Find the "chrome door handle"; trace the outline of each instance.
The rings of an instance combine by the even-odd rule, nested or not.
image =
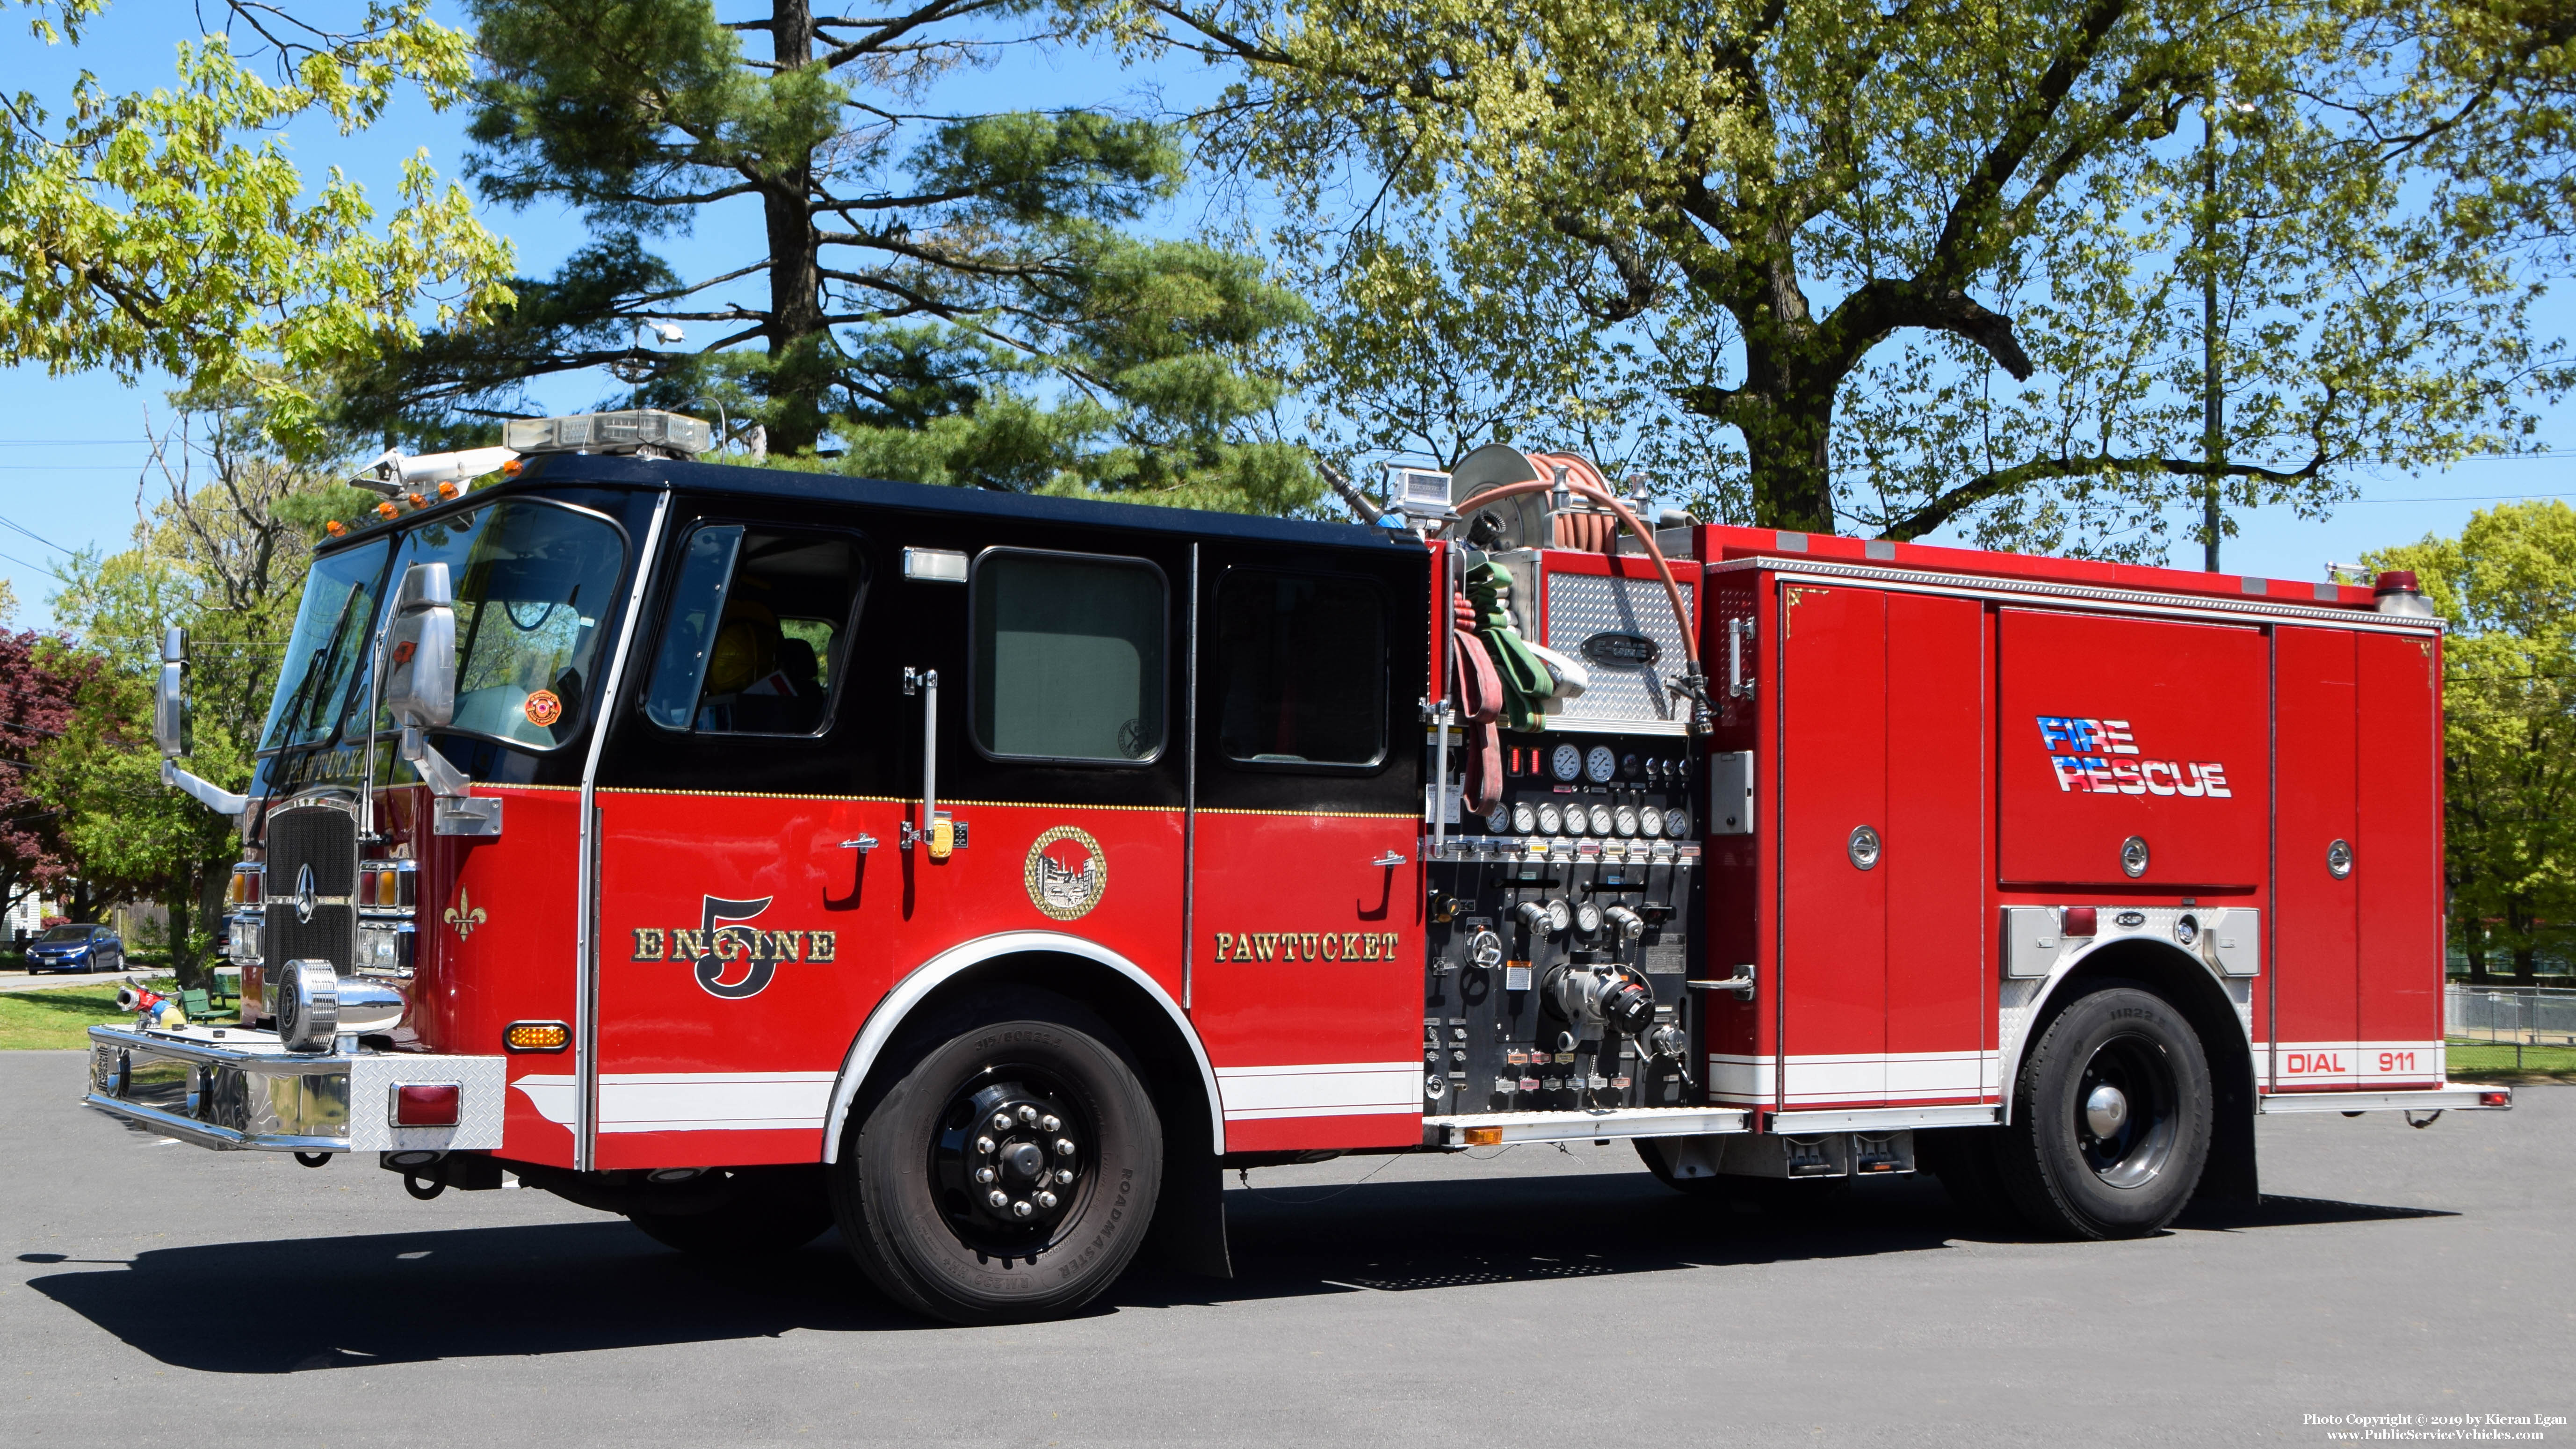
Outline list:
[[[873,836],[863,834],[852,839],[840,842],[838,848],[859,850],[862,854],[872,851],[880,842]]]
[[[1745,646],[1751,640],[1754,630],[1754,621],[1748,617],[1728,620],[1727,631],[1729,687],[1729,698],[1751,698],[1754,693],[1754,682],[1746,671]]]
[[[1372,868],[1383,868],[1399,866],[1407,863],[1408,857],[1399,851],[1390,850],[1369,863]]]

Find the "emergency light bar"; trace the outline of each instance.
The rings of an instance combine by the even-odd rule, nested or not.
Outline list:
[[[548,418],[512,420],[505,425],[504,444],[522,454],[564,452],[665,454],[692,455],[709,450],[713,430],[704,420],[655,409],[638,409]]]

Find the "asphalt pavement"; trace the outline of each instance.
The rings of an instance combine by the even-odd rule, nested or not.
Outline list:
[[[1238,1277],[1224,1282],[1139,1271],[1074,1321],[995,1329],[932,1327],[878,1300],[831,1238],[764,1268],[715,1268],[661,1249],[626,1224],[529,1189],[409,1199],[394,1174],[345,1160],[311,1171],[280,1155],[215,1153],[168,1142],[78,1107],[79,1053],[0,1053],[0,1443],[159,1446],[426,1444],[772,1445],[789,1443],[1466,1445],[2313,1444],[2367,1432],[2352,1416],[2411,1415],[2411,1428],[2569,1442],[2576,1399],[2576,1087],[2525,1088],[2513,1113],[2454,1114],[2421,1132],[2392,1115],[2265,1118],[2261,1209],[2194,1216],[2152,1240],[2082,1245],[1980,1231],[1960,1219],[1931,1179],[1860,1183],[1839,1206],[1795,1217],[1722,1209],[1662,1189],[1623,1147],[1375,1158],[1258,1171],[1228,1194]]]

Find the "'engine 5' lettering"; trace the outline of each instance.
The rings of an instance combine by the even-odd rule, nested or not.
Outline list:
[[[2172,796],[2192,798],[2233,798],[2221,762],[2184,762],[2137,758],[2142,753],[2126,720],[2041,716],[2035,717],[2061,792]]]
[[[779,965],[793,962],[830,963],[836,959],[836,932],[829,930],[767,930],[744,924],[767,910],[774,897],[745,902],[708,897],[702,897],[702,918],[699,928],[634,928],[631,960],[641,962],[678,961],[693,964],[695,978],[706,991],[722,999],[739,999],[756,995],[770,983]],[[728,982],[722,978],[735,966],[744,969],[740,979]]]
[[[1400,933],[1350,932],[1233,933],[1221,931],[1214,934],[1214,960],[1221,962],[1289,962],[1398,960],[1401,947]]]

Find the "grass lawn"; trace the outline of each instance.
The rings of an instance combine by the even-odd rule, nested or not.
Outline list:
[[[2457,1080],[2485,1080],[2552,1079],[2576,1082],[2576,1048],[2553,1046],[2522,1046],[2520,1067],[2517,1071],[2515,1045],[2453,1038],[2447,1044],[2448,1075]]]
[[[25,1049],[87,1048],[86,1028],[94,1024],[131,1021],[131,1014],[116,1007],[114,985],[96,985],[40,991],[0,993],[0,1050]]]

